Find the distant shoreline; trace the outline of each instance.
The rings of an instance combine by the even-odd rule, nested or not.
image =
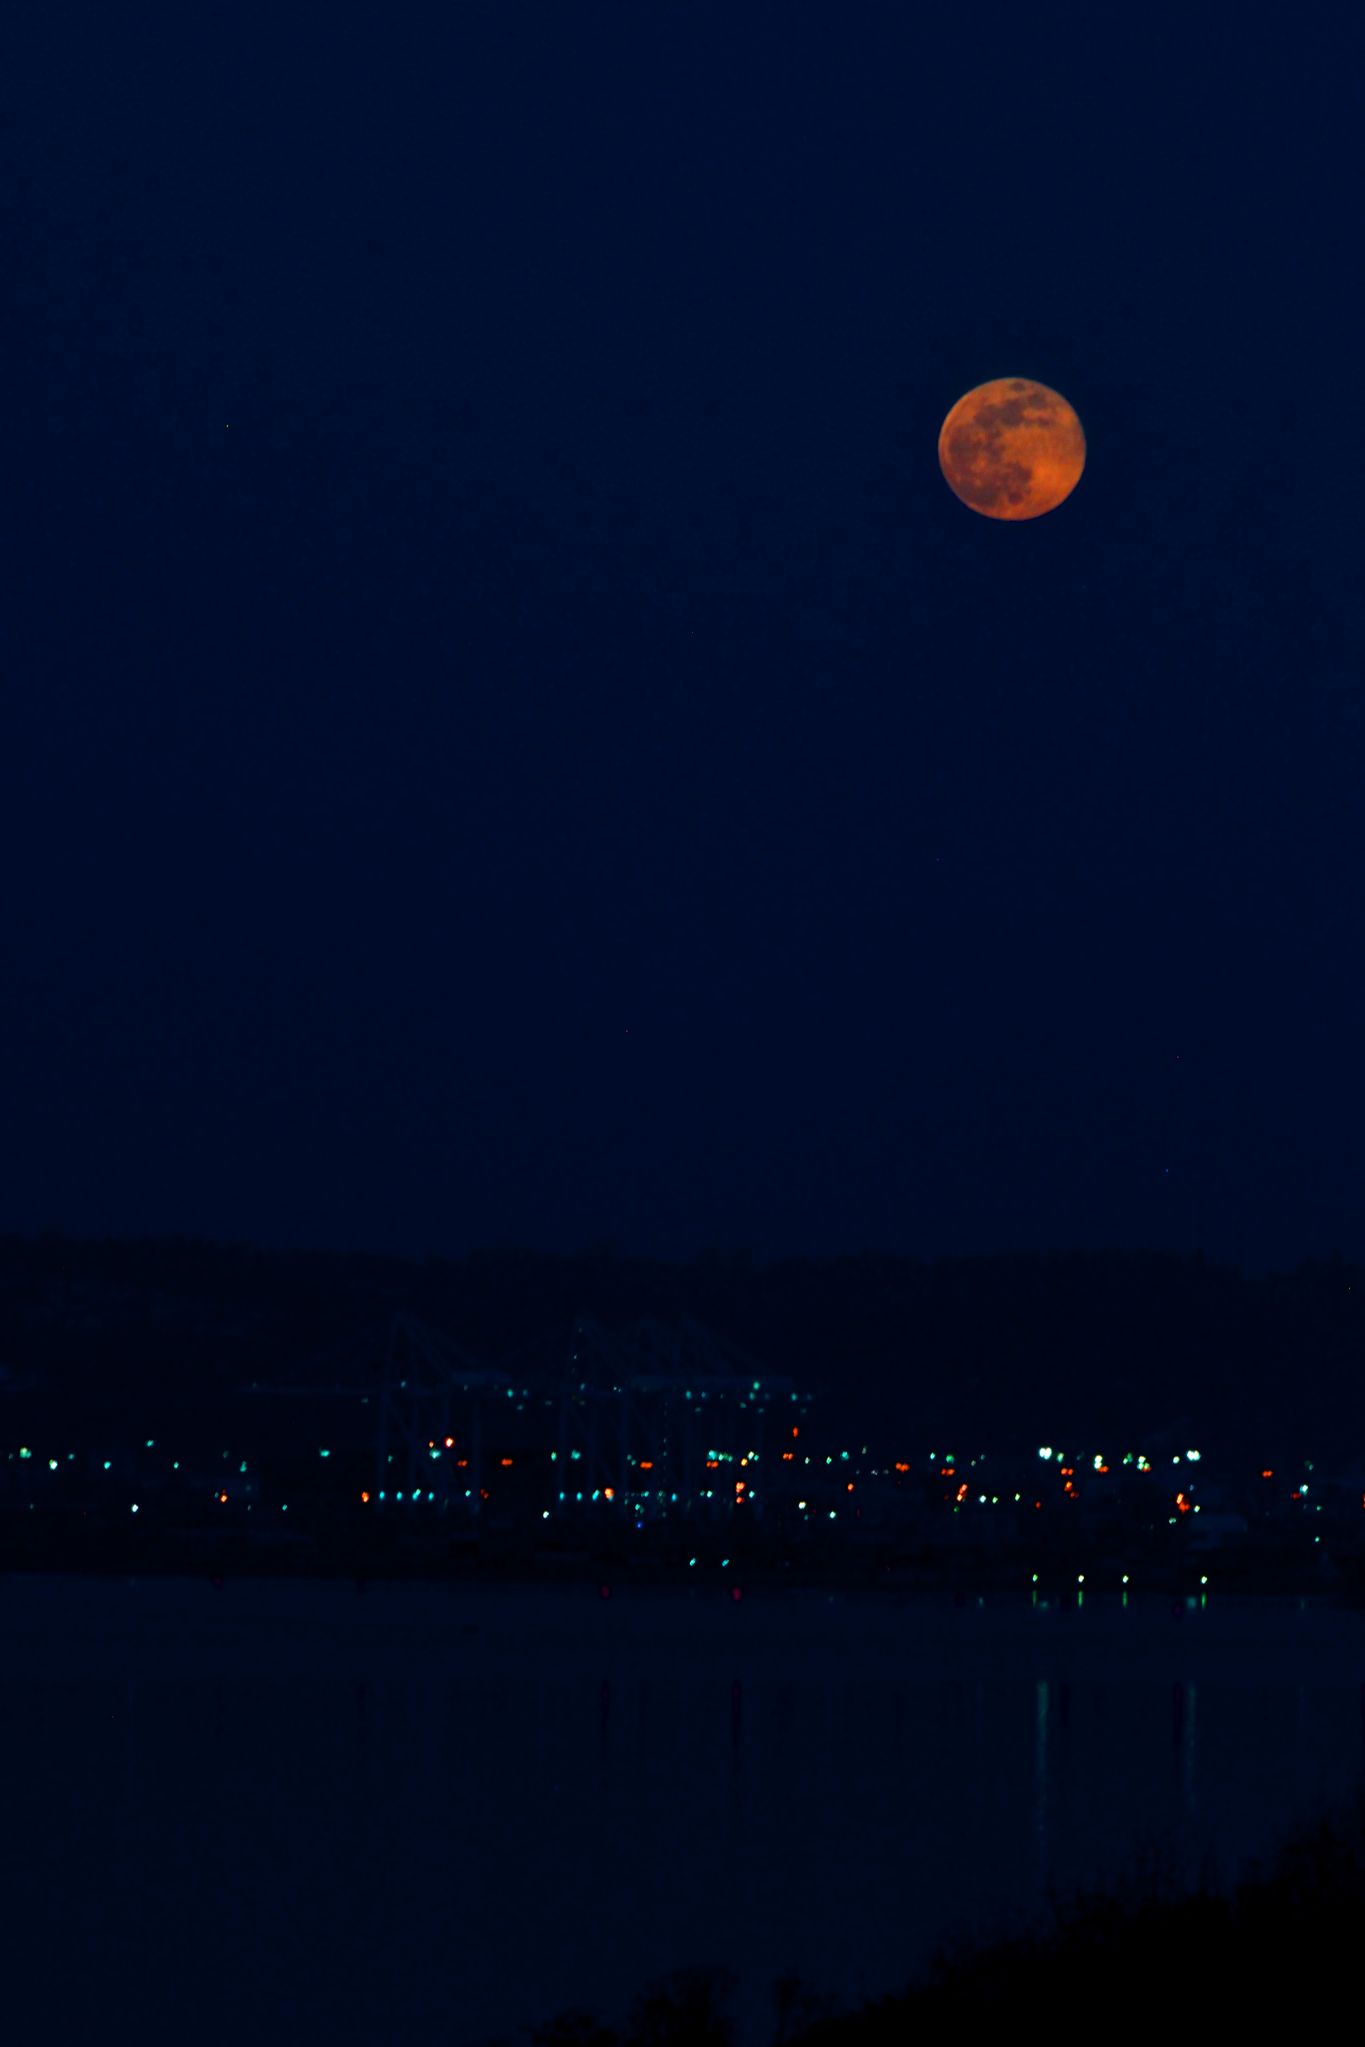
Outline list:
[[[694,1564],[642,1554],[631,1557],[586,1551],[488,1552],[469,1547],[407,1547],[335,1542],[314,1534],[264,1541],[219,1531],[182,1530],[145,1539],[120,1529],[40,1530],[12,1526],[0,1533],[0,1576],[53,1574],[164,1577],[241,1578],[558,1587],[591,1586],[610,1590],[699,1588],[766,1595],[788,1591],[875,1592],[972,1598],[1013,1593],[1067,1606],[1124,1595],[1195,1600],[1206,1594],[1301,1598],[1365,1610],[1365,1575],[1356,1568],[1305,1571],[1296,1558],[1204,1557],[1169,1562],[1104,1560],[1081,1571],[1051,1559],[958,1556],[892,1563],[855,1555],[815,1557],[737,1556],[727,1564],[699,1557]]]

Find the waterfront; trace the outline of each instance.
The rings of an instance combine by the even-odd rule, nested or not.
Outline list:
[[[742,1974],[749,2033],[760,2033],[771,1981],[787,1967],[845,1997],[894,1988],[944,1936],[1035,1905],[1049,1879],[1068,1884],[1118,1871],[1141,1840],[1233,1861],[1268,1848],[1286,1824],[1355,1789],[1365,1735],[1365,1628],[1356,1615],[1310,1600],[1087,1599],[1084,1605],[717,1589],[686,1593],[389,1584],[11,1577],[0,1582],[7,1652],[3,1702],[9,1826],[5,1912],[22,1968],[21,2004],[72,2033],[120,2009],[151,2038],[297,2038],[301,2029],[357,2040],[411,2026],[460,2047],[579,2003],[613,2016],[648,1978],[689,1962],[725,1962]]]

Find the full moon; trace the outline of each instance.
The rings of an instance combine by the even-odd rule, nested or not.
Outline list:
[[[994,519],[1027,521],[1060,506],[1074,489],[1084,469],[1086,449],[1081,423],[1069,403],[1053,389],[1027,378],[1000,378],[971,389],[952,406],[939,432],[938,453],[943,476],[957,497],[972,510]]]

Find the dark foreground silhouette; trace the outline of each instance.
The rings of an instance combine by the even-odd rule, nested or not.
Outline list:
[[[1282,2026],[1297,2035],[1335,2013],[1356,2013],[1365,1929],[1365,1794],[1351,1808],[1293,1833],[1267,1863],[1250,1865],[1233,1884],[1220,1884],[1211,1870],[1192,1886],[1149,1856],[1116,1886],[1055,1899],[1036,1924],[1011,1936],[945,1950],[903,1991],[847,2009],[792,1976],[774,1986],[774,2047],[881,2047],[934,2037],[933,2027],[1039,2023],[1127,2038],[1199,2026],[1246,2027],[1245,2038],[1272,2038]],[[580,2010],[567,2012],[520,2035],[534,2047],[730,2047],[735,2035],[728,2007],[736,1982],[728,1970],[700,1967],[665,1978],[640,1994],[619,2031]]]

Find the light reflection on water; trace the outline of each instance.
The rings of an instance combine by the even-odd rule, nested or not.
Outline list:
[[[744,1972],[750,2037],[782,1969],[850,1996],[893,1988],[943,1936],[1032,1908],[1050,1881],[1066,1887],[1123,1868],[1137,1841],[1161,1842],[1193,1864],[1211,1847],[1228,1863],[1267,1848],[1284,1825],[1356,1787],[1365,1727],[1365,1631],[1356,1616],[1281,1601],[1190,1608],[1089,1596],[1083,1609],[1020,1599],[959,1608],[946,1601],[700,1598],[440,1588],[173,1583],[7,1580],[0,1587],[9,1653],[0,1702],[6,1773],[5,1921],[31,1991],[59,1989],[69,2034],[118,2007],[153,2038],[296,2040],[301,2027],[349,2040],[417,2025],[456,2047],[584,2003],[610,2016],[649,1977],[697,1960],[727,1962]]]

